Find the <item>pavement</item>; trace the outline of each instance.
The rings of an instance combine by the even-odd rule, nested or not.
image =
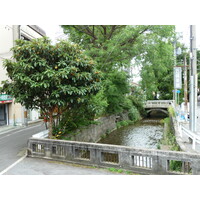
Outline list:
[[[25,126],[19,126],[7,125],[3,125],[5,126],[0,126],[0,135],[5,133],[9,131],[20,129],[24,127],[27,127]],[[40,123],[44,120],[39,119],[39,120],[30,121],[28,122],[28,126]]]
[[[200,153],[200,144],[196,143],[196,145],[195,150],[192,149],[192,145],[191,141],[188,140],[188,137],[183,135],[183,138],[180,137],[180,135],[176,135],[177,141],[179,144],[182,150],[186,151],[184,152],[195,153]],[[197,117],[197,122],[196,127],[197,125],[197,130],[196,134],[200,136],[200,106],[198,102],[197,110],[197,114],[198,118]],[[182,124],[180,125],[182,125],[189,130],[189,121],[184,121],[180,123]]]
[[[97,168],[88,166],[73,164],[62,162],[33,158],[26,157],[22,162],[20,162],[15,166],[14,166],[3,174],[6,175],[123,175],[122,173],[112,172],[106,169],[101,168]]]

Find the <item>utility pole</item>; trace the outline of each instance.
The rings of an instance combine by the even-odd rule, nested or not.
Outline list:
[[[177,90],[175,85],[177,84],[175,84],[176,80],[175,74],[176,74],[175,70],[176,64],[176,41],[174,41],[174,66],[173,70],[174,78],[174,85],[173,96],[173,100],[175,100],[175,107],[177,103]]]
[[[184,55],[184,97],[185,105],[184,103],[185,109],[184,108],[186,116],[187,116],[188,111],[188,106],[187,108],[188,104],[188,97],[187,86],[188,88],[187,79],[187,66],[188,68],[187,64],[186,55]]]
[[[196,44],[196,26],[194,25],[190,25],[190,61],[191,65],[190,70],[190,100],[189,98],[190,104],[190,118],[189,125],[190,129],[192,132],[196,132],[197,130],[196,131],[197,125],[196,127],[197,121],[197,61]]]

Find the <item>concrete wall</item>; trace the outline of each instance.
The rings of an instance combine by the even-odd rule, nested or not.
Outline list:
[[[143,174],[181,174],[188,174],[189,172],[184,171],[181,173],[172,171],[169,167],[169,163],[172,160],[176,160],[182,162],[185,166],[186,164],[190,166],[192,170],[192,174],[200,174],[200,155],[196,154],[181,152],[170,151],[154,150],[140,149],[129,147],[114,145],[81,142],[69,141],[58,140],[44,139],[30,138],[28,142],[28,156],[31,157],[43,158],[48,159],[67,162],[107,168],[111,167],[124,169],[129,170],[136,173]]]
[[[116,127],[116,117],[115,115],[111,115],[111,116],[99,118],[99,119],[95,121],[99,124],[93,124],[88,127],[83,128],[76,131],[77,135],[76,134],[73,138],[72,136],[72,140],[78,141],[89,142],[96,142],[102,137],[100,136],[104,134],[108,131],[111,131],[115,129]]]
[[[120,116],[113,115],[105,117],[102,117],[96,120],[97,124],[93,124],[87,127],[79,129],[74,133],[78,135],[76,135],[71,138],[71,140],[77,141],[88,142],[96,142],[100,140],[102,135],[112,131],[116,129],[116,121],[129,120],[128,116],[128,112],[127,112],[125,113],[120,114]]]

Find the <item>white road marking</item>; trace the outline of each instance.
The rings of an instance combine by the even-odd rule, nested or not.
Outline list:
[[[26,158],[27,154],[25,154],[25,155],[12,164],[8,167],[2,171],[1,170],[0,175],[2,175],[8,171],[20,162],[25,158]]]

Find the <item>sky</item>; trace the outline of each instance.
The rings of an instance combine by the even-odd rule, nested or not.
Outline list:
[[[46,33],[47,37],[51,38],[53,42],[54,41],[55,43],[56,39],[56,38],[64,36],[64,34],[61,27],[59,26],[61,25],[57,25],[53,24],[55,25],[45,24],[38,24],[38,26],[42,28]]]
[[[180,41],[184,43],[189,49],[190,45],[190,25],[176,25],[176,32],[177,32],[181,33],[182,37],[182,39]],[[196,45],[197,49],[200,49],[200,25],[196,25]]]

